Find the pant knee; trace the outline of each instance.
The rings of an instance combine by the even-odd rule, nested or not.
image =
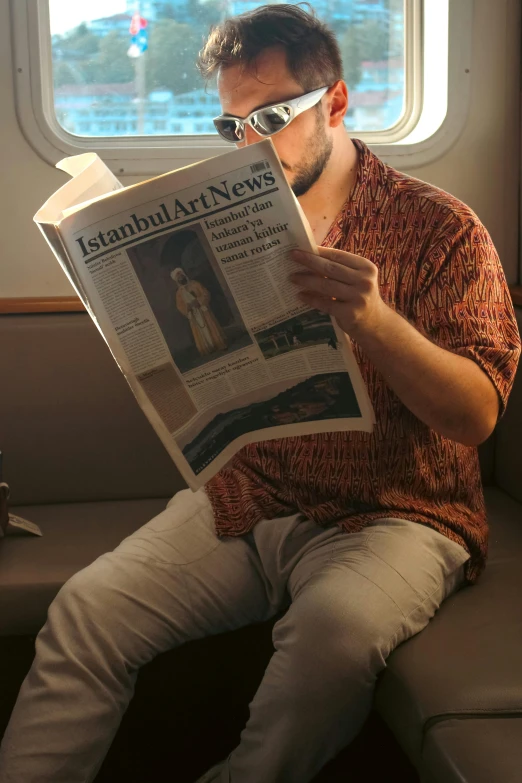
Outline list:
[[[69,646],[76,640],[75,646],[80,650],[85,638],[94,639],[98,636],[104,636],[109,644],[118,619],[119,611],[114,582],[107,578],[108,568],[97,561],[91,565],[72,576],[62,587],[49,607],[47,620],[41,634],[48,637],[50,633],[60,642]]]
[[[316,677],[323,688],[352,688],[354,683],[369,687],[385,666],[386,657],[390,642],[385,631],[374,618],[363,615],[348,618],[345,613],[331,607],[325,609],[321,616],[311,615],[305,611],[292,614],[292,610],[274,627],[273,640],[276,650],[281,651],[290,660],[289,669],[303,683],[311,683]]]

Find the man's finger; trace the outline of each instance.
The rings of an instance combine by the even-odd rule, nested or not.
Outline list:
[[[334,307],[337,303],[330,298],[325,298],[318,294],[307,291],[300,291],[297,296],[309,306],[322,312],[332,315]]]
[[[290,275],[290,280],[301,289],[319,294],[325,297],[334,298],[340,301],[346,301],[350,299],[353,291],[355,290],[353,285],[346,284],[320,275],[312,274],[298,272]]]
[[[335,301],[330,298],[325,298],[318,294],[306,291],[301,291],[298,295],[301,300],[311,307],[334,317],[342,317],[345,306],[342,302]]]
[[[323,277],[327,277],[348,284],[355,284],[360,276],[361,270],[357,268],[352,268],[345,264],[343,265],[329,258],[323,258],[315,254],[307,253],[300,251],[293,251],[292,255],[293,259],[301,264],[308,269]]]
[[[368,265],[373,263],[368,259],[349,252],[336,249],[319,246],[318,249],[318,254],[323,258],[328,259],[344,266],[356,269],[364,269],[368,267]]]

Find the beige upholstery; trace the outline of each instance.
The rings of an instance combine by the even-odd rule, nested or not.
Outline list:
[[[425,742],[422,783],[496,783],[520,783],[522,776],[522,717],[482,717],[466,720],[453,719],[436,725],[430,732]]]
[[[424,631],[397,649],[388,660],[388,668],[377,691],[376,706],[416,765],[421,766],[423,741],[433,723],[454,716],[498,715],[507,712],[519,714],[522,722],[522,507],[499,490],[490,488],[486,492],[492,532],[488,567],[476,586],[465,588],[447,601]]]
[[[184,485],[159,441],[139,409],[99,334],[85,314],[0,316],[0,355],[8,368],[0,383],[0,448],[5,454],[5,473],[20,513],[37,522],[45,533],[42,539],[8,537],[0,541],[0,635],[33,634],[41,627],[50,601],[67,578],[109,549],[163,508],[166,500]],[[484,481],[491,524],[491,559],[479,585],[467,588],[446,602],[427,629],[394,652],[378,685],[375,704],[427,783],[510,783],[515,762],[522,769],[520,758],[522,709],[522,497],[522,383],[520,379],[494,437],[480,450]],[[265,639],[269,627],[259,627],[259,640]],[[2,641],[0,637],[0,668],[2,664]]]
[[[111,501],[24,507],[18,507],[16,512],[39,524],[43,533],[41,538],[24,536],[10,537],[2,541],[0,548],[0,636],[36,633],[45,622],[48,606],[60,588],[72,575],[92,562],[100,555],[115,548],[123,539],[165,508],[166,500],[156,499],[136,499],[131,501]]]
[[[494,487],[487,488],[486,496],[490,525],[490,554],[486,570],[477,585],[464,590],[446,602],[425,631],[399,648],[389,659],[388,668],[377,691],[376,705],[415,765],[427,775],[426,781],[468,781],[472,783],[505,783],[522,777],[502,777],[498,771],[507,765],[506,756],[519,761],[521,749],[509,748],[509,732],[500,743],[501,733],[488,734],[488,721],[483,720],[486,716],[492,720],[508,714],[519,721],[511,726],[519,740],[522,716],[522,461],[520,454],[522,443],[522,373],[519,372],[504,416],[497,427],[494,438]],[[447,770],[451,768],[454,748],[473,736],[475,744],[484,742],[481,758],[481,777],[475,778],[476,762],[469,744],[454,761],[459,773],[447,777]],[[428,775],[435,753],[440,760],[440,774],[433,771]],[[522,311],[516,310],[520,329],[522,325]]]
[[[522,370],[519,370],[519,375],[516,381],[515,386],[503,418],[495,434],[496,442],[494,474],[494,483],[513,498],[522,503],[522,384],[520,380]],[[521,316],[519,326],[522,333],[522,316]]]
[[[65,314],[0,316],[0,357],[8,371],[3,373],[0,385],[0,448],[4,453],[5,475],[11,486],[13,503],[17,505],[149,497],[169,497],[185,485],[155,433],[142,413],[107,347],[88,315],[82,313]],[[484,481],[490,483],[493,473],[493,440],[480,449]]]
[[[170,497],[184,484],[158,438],[142,413],[106,345],[87,314],[65,314],[0,316],[0,355],[3,369],[0,385],[0,448],[4,453],[5,478],[11,486],[13,503],[17,505],[147,497]]]

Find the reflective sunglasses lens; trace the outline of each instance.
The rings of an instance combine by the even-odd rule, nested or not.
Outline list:
[[[252,118],[252,126],[260,135],[271,135],[280,130],[288,123],[291,117],[290,109],[286,106],[274,106],[263,109],[256,113]]]
[[[233,143],[243,140],[244,136],[243,128],[242,124],[233,118],[219,118],[214,120],[214,124],[219,134],[226,140]]]

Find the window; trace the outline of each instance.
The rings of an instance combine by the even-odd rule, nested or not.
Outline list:
[[[206,95],[205,87],[194,66],[200,42],[211,24],[227,16],[254,9],[264,0],[195,0],[190,4],[183,0],[167,0],[150,4],[141,3],[144,41],[145,52],[132,47],[130,32],[132,15],[138,4],[133,0],[109,0],[85,4],[71,4],[69,0],[49,0],[49,25],[54,107],[68,113],[68,125],[62,128],[69,132],[79,113],[84,120],[97,115],[94,106],[101,96],[105,97],[107,117],[118,105],[120,118],[135,104],[140,116],[137,124],[157,134],[162,128],[148,121],[162,112],[167,119],[172,119],[180,102],[186,107],[199,106],[205,111],[187,111],[187,117],[196,121],[184,123],[183,134],[190,135],[215,132],[211,123],[218,97]],[[396,127],[405,116],[405,0],[316,0],[314,6],[319,16],[335,28],[343,56],[345,74],[355,111],[347,120],[347,128],[359,132],[382,132]],[[155,100],[159,91],[164,95],[163,105],[158,106]],[[99,135],[98,125],[92,124],[91,136]],[[122,131],[115,123],[113,136]],[[80,96],[84,108],[79,109]]]
[[[167,0],[140,4],[146,21],[147,49],[134,58],[129,28],[138,0],[91,0],[85,5],[64,0],[11,0],[16,58],[18,116],[26,137],[45,158],[54,162],[61,155],[96,150],[117,172],[148,175],[163,171],[175,161],[190,163],[218,153],[225,146],[213,129],[212,118],[220,112],[219,97],[202,83],[194,65],[200,43],[211,23],[262,4],[256,0]],[[381,155],[398,166],[400,155],[423,153],[427,160],[435,143],[449,144],[459,133],[459,123],[466,111],[469,80],[462,65],[469,65],[472,0],[449,4],[449,0],[314,0],[315,12],[335,29],[344,57],[345,77],[349,87],[350,105],[345,122],[349,132],[380,148]],[[452,83],[455,87],[450,107],[448,92],[448,63],[453,62]],[[451,113],[452,129],[436,135]],[[449,51],[449,13],[453,30],[453,49]]]

